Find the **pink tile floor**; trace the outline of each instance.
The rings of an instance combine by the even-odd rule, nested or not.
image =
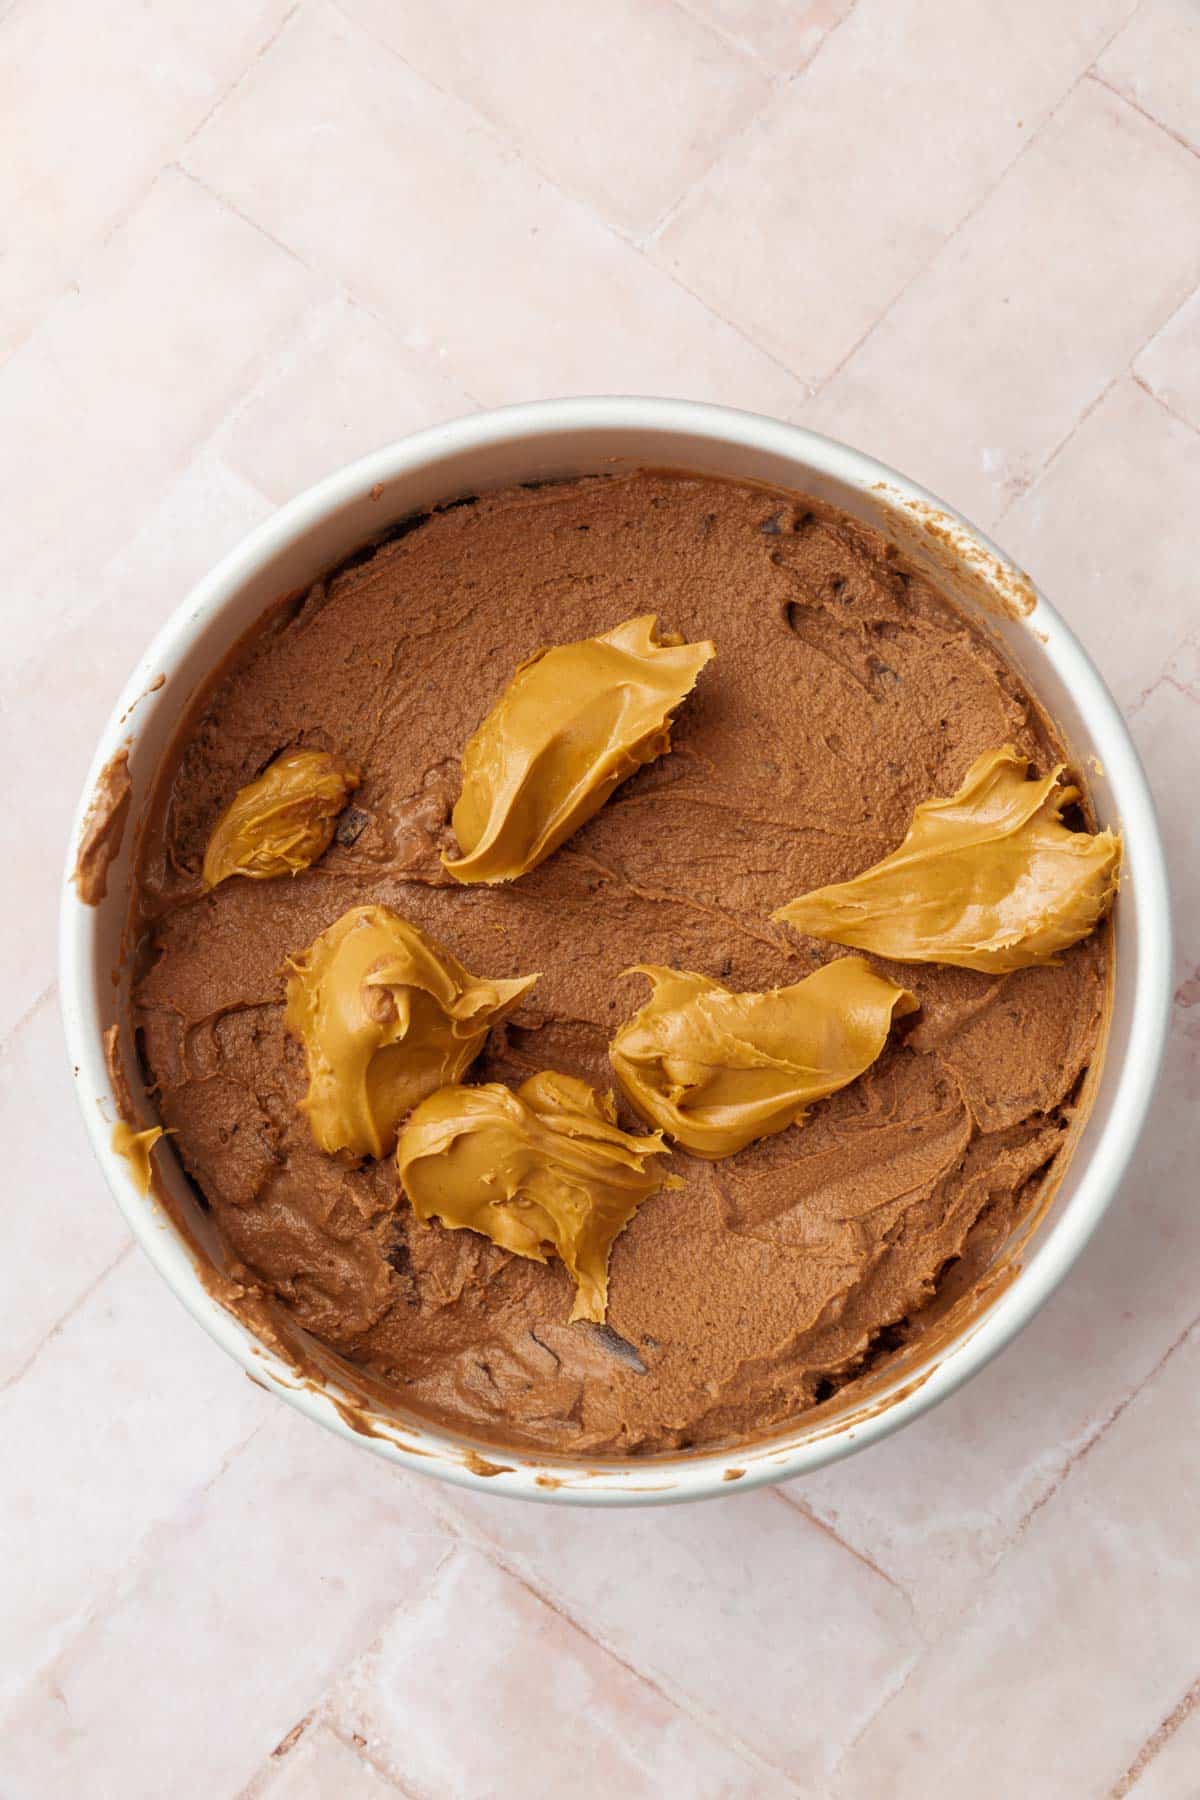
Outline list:
[[[6,572],[0,714],[8,930],[0,938],[0,1123],[10,1174],[0,1218],[0,1795],[5,1800],[318,1800],[557,1795],[1087,1798],[1200,1796],[1200,1195],[1200,853],[1195,806],[1200,719],[1200,105],[1198,0],[606,0],[109,0],[0,0],[0,560]],[[465,1497],[395,1473],[268,1400],[198,1331],[134,1251],[91,1161],[70,1093],[55,1014],[54,897],[68,820],[97,729],[144,640],[197,576],[273,506],[334,465],[424,423],[506,400],[601,390],[693,395],[805,421],[884,456],[967,510],[1031,568],[1092,650],[1128,717],[1160,799],[1180,923],[1177,1007],[1162,1092],[1131,1178],[1086,1257],[1040,1319],[967,1390],[897,1439],[803,1483],[690,1509],[602,1517]]]

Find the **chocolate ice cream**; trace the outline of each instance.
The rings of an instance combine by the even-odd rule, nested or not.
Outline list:
[[[611,1251],[606,1325],[568,1321],[575,1292],[564,1263],[517,1257],[475,1232],[417,1220],[391,1159],[320,1150],[302,1108],[310,1082],[303,1049],[284,1022],[288,965],[352,907],[388,907],[494,983],[541,975],[490,1034],[466,1081],[517,1086],[545,1069],[610,1089],[609,1041],[647,997],[635,964],[696,972],[738,993],[790,987],[846,951],[771,919],[793,897],[853,878],[902,843],[919,802],[954,793],[982,754],[1010,744],[1045,776],[1065,757],[1051,725],[999,649],[876,534],[830,509],[781,492],[660,471],[501,492],[411,521],[269,615],[198,701],[163,772],[136,858],[135,926],[141,945],[132,1007],[148,1084],[173,1148],[211,1208],[239,1279],[394,1394],[400,1408],[497,1442],[574,1454],[651,1453],[746,1441],[794,1421],[921,1330],[947,1280],[967,1285],[1061,1171],[1084,1072],[1098,1053],[1110,969],[1107,926],[1066,950],[1058,964],[1001,974],[867,957],[872,970],[917,999],[863,1075],[815,1104],[805,1119],[713,1162],[676,1149],[664,1161],[683,1182],[643,1199]],[[676,716],[670,753],[638,769],[551,855],[515,882],[464,886],[444,866],[462,853],[452,828],[463,751],[525,657],[649,614],[688,643],[713,639],[718,654]],[[283,752],[324,751],[362,776],[323,856],[294,875],[203,883],[205,850],[221,813]],[[632,1132],[647,1128],[619,1097],[618,1121]]]

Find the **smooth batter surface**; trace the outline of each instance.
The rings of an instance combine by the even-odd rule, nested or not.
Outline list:
[[[919,800],[952,792],[980,753],[1010,741],[1044,770],[1062,756],[1035,705],[992,645],[865,528],[786,494],[649,472],[502,494],[436,514],[281,610],[218,681],[171,767],[139,859],[145,966],[133,999],[148,1081],[175,1148],[213,1209],[236,1263],[324,1342],[393,1386],[401,1405],[492,1440],[570,1452],[653,1452],[744,1440],[792,1420],[914,1332],[941,1279],[970,1280],[1029,1205],[1066,1141],[1074,1094],[1098,1042],[1107,980],[1105,931],[1069,950],[1060,967],[993,976],[873,961],[921,1001],[866,1076],[816,1107],[809,1121],[713,1164],[673,1155],[684,1188],[646,1201],[613,1249],[607,1327],[566,1323],[574,1293],[564,1269],[513,1258],[477,1235],[415,1221],[391,1163],[322,1155],[296,1105],[306,1088],[302,1052],[283,1030],[283,963],[352,905],[389,904],[492,978],[543,971],[536,989],[492,1036],[469,1079],[515,1083],[546,1067],[611,1086],[607,1041],[647,992],[621,972],[637,961],[694,969],[742,990],[788,985],[841,952],[769,922],[790,897],[851,876],[899,844]],[[548,861],[511,887],[461,887],[442,869],[463,746],[523,658],[543,644],[590,636],[644,611],[689,639],[714,638],[718,653],[677,718],[672,754],[639,772]],[[229,880],[205,895],[197,878],[220,809],[281,750],[298,744],[347,755],[364,773],[326,857],[294,880]]]

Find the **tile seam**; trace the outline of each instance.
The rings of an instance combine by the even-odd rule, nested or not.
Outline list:
[[[150,1521],[139,1537],[108,1571],[103,1589],[91,1598],[79,1612],[60,1621],[51,1634],[50,1646],[39,1662],[23,1676],[21,1685],[0,1706],[0,1740],[3,1736],[5,1720],[18,1709],[25,1697],[43,1681],[55,1689],[54,1672],[90,1628],[101,1625],[111,1614],[133,1582],[152,1537],[169,1521],[172,1509],[168,1509]],[[194,1492],[207,1495],[263,1428],[260,1421],[222,1455],[217,1465]]]
[[[620,1667],[635,1680],[655,1693],[674,1712],[690,1718],[727,1749],[735,1752],[750,1768],[764,1771],[787,1782],[795,1794],[800,1792],[794,1779],[790,1774],[725,1728],[723,1724],[694,1711],[666,1689],[654,1678],[604,1641],[576,1618],[568,1608],[555,1597],[545,1592],[525,1574],[505,1562],[501,1555],[483,1551],[529,1594],[567,1624],[587,1642]]]
[[[991,522],[992,529],[998,528],[1015,507],[1037,491],[1043,479],[1089,419],[1099,408],[1118,385],[1130,375],[1127,367],[1111,376],[1075,417],[1066,433],[1051,449],[1030,477],[1010,495]]]
[[[694,9],[689,0],[668,0],[674,9],[680,12],[731,49],[740,54],[769,76],[773,73],[772,65],[765,55],[747,40],[740,38],[725,26],[712,19],[708,19]]]
[[[361,1648],[352,1651],[327,1680],[311,1706],[259,1763],[245,1784],[238,1791],[237,1800],[256,1800],[264,1791],[264,1779],[270,1775],[272,1765],[284,1761],[308,1737],[313,1726],[326,1731],[397,1792],[405,1796],[405,1800],[423,1800],[423,1798],[404,1787],[368,1754],[364,1745],[360,1745],[333,1721],[328,1709],[331,1695],[338,1683],[364,1658],[370,1655],[393,1620],[410,1609],[410,1605],[402,1600],[375,1631],[369,1642]],[[428,1583],[430,1588],[455,1553],[456,1545],[450,1543],[428,1571]]]
[[[922,1649],[900,1683],[886,1698],[856,1735],[833,1768],[835,1776],[866,1735],[901,1696],[931,1655],[965,1626],[986,1600],[988,1590],[1011,1551],[1019,1544],[1027,1527],[1038,1512],[1058,1494],[1075,1471],[1132,1403],[1158,1375],[1173,1356],[1200,1327],[1199,1317],[1181,1332],[1133,1391],[1114,1408],[1103,1423],[1068,1460],[1048,1489],[1024,1514],[1011,1537],[1005,1541],[957,1611]],[[1110,1796],[1108,1800],[1122,1800],[1122,1796]]]
[[[322,281],[324,277],[310,265],[303,255],[244,210],[234,200],[219,189],[213,187],[207,179],[188,166],[186,162],[176,158],[164,166],[163,172],[175,172],[218,206],[269,244],[316,281]]]
[[[456,1512],[451,1502],[438,1494],[429,1496],[430,1510],[456,1532],[462,1543],[486,1558],[540,1600],[604,1654],[623,1667],[672,1707],[755,1768],[793,1784],[791,1776],[734,1734],[700,1702],[681,1689],[676,1691],[628,1660],[595,1629],[575,1615],[569,1603],[550,1584],[521,1566],[520,1557],[488,1538],[483,1530],[468,1517]],[[529,1502],[513,1501],[514,1505],[528,1506]]]
[[[835,1527],[812,1508],[809,1502],[801,1497],[788,1494],[782,1486],[772,1489],[773,1496],[798,1513],[823,1535],[829,1538],[875,1576],[881,1579],[904,1599],[911,1611],[915,1612],[911,1596],[903,1584],[884,1569],[867,1554],[845,1538]]]
[[[77,286],[87,261],[103,252],[137,213],[155,185],[164,173],[174,170],[187,176],[191,173],[181,167],[179,160],[184,150],[233,95],[262,58],[273,46],[299,9],[302,0],[294,0],[276,27],[249,57],[244,67],[215,97],[200,119],[176,142],[173,151],[160,163],[151,176],[105,229],[103,235],[92,247],[70,286]]]
[[[115,1254],[76,1296],[69,1306],[53,1323],[16,1369],[0,1383],[0,1397],[16,1387],[32,1368],[47,1347],[57,1339],[76,1314],[106,1279],[130,1253],[134,1246],[132,1237],[127,1237]]]
[[[1124,1414],[1160,1375],[1172,1358],[1200,1328],[1200,1316],[1196,1316],[1177,1336],[1137,1384],[1105,1415],[1077,1449],[1071,1452],[1057,1475],[1043,1493],[1029,1506],[997,1559],[997,1567],[1020,1542],[1032,1521],[1062,1490],[1073,1474],[1088,1458]]]
[[[760,108],[727,138],[705,167],[682,191],[654,224],[636,242],[638,248],[644,250],[656,243],[689,199],[710,176],[724,157],[756,127],[781,97],[805,75],[857,10],[859,0],[850,0],[847,10],[825,33],[809,57],[796,68],[775,77],[772,90]],[[687,0],[673,0],[681,9],[691,13]],[[752,54],[768,71],[771,67],[752,50]]]
[[[5,1027],[0,1037],[0,1062],[12,1052],[15,1038],[35,1017],[47,1001],[55,994],[57,987],[57,977],[52,977],[35,997],[28,1003],[23,1012]]]
[[[204,115],[186,135],[175,154],[175,161],[184,148],[196,138],[242,86],[248,77],[283,35],[300,9],[301,0],[293,0],[292,5],[288,6],[276,26],[251,54],[244,67],[223,91],[215,99]]]
[[[466,1545],[466,1541],[449,1523],[447,1527],[451,1538],[426,1573],[425,1586],[418,1600],[403,1599],[390,1610],[367,1644],[351,1653],[326,1684],[310,1711],[309,1721],[328,1731],[365,1764],[408,1800],[440,1800],[427,1789],[411,1788],[402,1784],[370,1751],[368,1742],[336,1721],[331,1710],[336,1690],[340,1682],[351,1676],[358,1665],[375,1653],[393,1622],[413,1612],[422,1599],[433,1593],[443,1572]]]
[[[176,145],[174,152],[156,167],[148,180],[143,181],[120,209],[82,249],[73,273],[56,290],[0,357],[0,369],[34,338],[46,319],[65,298],[80,291],[80,283],[87,269],[137,213],[164,172],[178,166],[178,158],[182,151],[220,109],[261,58],[273,45],[299,8],[302,0],[295,0],[278,25],[251,55],[245,66],[227,87],[218,94],[197,122]],[[7,10],[0,8],[0,25],[23,4],[23,0],[14,0]]]
[[[609,219],[594,202],[575,192],[545,166],[538,156],[517,138],[512,127],[483,103],[467,96],[431,75],[378,35],[371,26],[348,14],[339,0],[325,0],[351,30],[359,33],[402,66],[416,79],[437,93],[473,114],[492,134],[501,140],[517,161],[564,198],[582,209],[606,230],[637,249],[658,227],[653,223],[641,232]],[[675,0],[668,0],[668,4],[720,41],[722,37]],[[767,108],[784,83],[768,77],[768,91],[763,103],[752,115],[755,119]],[[766,74],[758,62],[729,45],[748,67],[748,72],[761,78]],[[751,121],[745,121],[725,142],[738,138]],[[706,166],[705,173],[723,152],[723,145]]]
[[[1094,54],[1090,62],[1082,66],[1027,139],[950,229],[926,261],[889,300],[883,310],[829,373],[814,385],[813,398],[820,396],[856,355],[904,297],[929,271],[953,244],[963,230],[977,215],[1015,167],[1042,137],[1098,60],[1128,23],[1131,13],[1114,30]]]
[[[1158,1755],[1193,1714],[1200,1703],[1200,1678],[1198,1678],[1172,1710],[1142,1744],[1130,1765],[1110,1791],[1109,1800],[1123,1800],[1137,1784]]]
[[[358,1743],[353,1734],[349,1736],[326,1717],[319,1721],[322,1728],[326,1730],[367,1768],[406,1800],[431,1800],[430,1796],[410,1787],[402,1785],[370,1754],[368,1747]]]
[[[708,314],[726,327],[803,392],[808,392],[808,385],[772,351],[761,344],[742,326],[727,317],[683,281],[676,272],[648,256],[637,238],[607,219],[589,202],[582,200],[552,176],[535,160],[527,156],[509,132],[495,123],[490,116],[451,89],[445,88],[419,70],[391,46],[343,12],[337,0],[326,1],[346,24],[404,67],[413,77],[431,90],[471,113],[485,130],[525,169],[571,206],[577,209],[604,233],[639,257],[654,274],[686,294]]]
[[[752,132],[799,77],[800,72],[773,80],[762,103],[736,129],[731,132],[707,160],[704,167],[687,183],[652,223],[641,232],[624,234],[634,249],[645,255],[681,210],[719,165],[723,158]],[[670,279],[675,278],[671,270],[655,261],[651,264]]]
[[[1099,56],[1085,73],[1085,77],[1101,87],[1194,158],[1200,158],[1200,148],[1185,136],[1177,131],[1144,107],[1129,94],[1116,86],[1101,73],[1096,65]]]
[[[1135,385],[1164,412],[1173,420],[1194,434],[1200,437],[1200,427],[1178,411],[1139,374],[1134,367],[1130,368],[1130,378]],[[1147,345],[1154,340],[1147,340]],[[1138,351],[1139,356],[1144,352]]]

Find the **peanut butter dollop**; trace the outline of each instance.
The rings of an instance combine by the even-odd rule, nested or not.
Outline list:
[[[544,1263],[552,1250],[564,1263],[578,1289],[569,1320],[604,1321],[607,1306],[608,1262],[612,1244],[643,1200],[663,1188],[678,1188],[683,1184],[649,1161],[667,1151],[659,1134],[637,1137],[618,1128],[612,1094],[602,1094],[576,1078],[543,1070],[513,1090],[501,1084],[445,1087],[417,1106],[400,1137],[396,1156],[402,1186],[419,1220],[438,1219],[448,1228],[474,1230],[515,1255]]]
[[[322,751],[295,749],[281,753],[256,780],[239,790],[214,827],[203,861],[203,881],[210,889],[234,874],[260,880],[303,871],[322,856],[330,843],[338,816],[360,781],[360,772],[345,760]]]
[[[1059,819],[1063,808],[1080,797],[1077,787],[1058,785],[1062,763],[1041,779],[1028,779],[1029,760],[1009,745],[979,757],[955,795],[918,804],[905,840],[896,851],[848,882],[815,890],[785,905],[773,915],[809,935],[902,961],[942,963],[993,974],[1059,963],[1059,954],[1089,934],[1108,912],[1116,893],[1121,854],[1121,838],[1109,831],[1092,834],[1068,830]]]
[[[164,1128],[157,1126],[138,1131],[122,1119],[114,1125],[111,1137],[111,1148],[128,1162],[137,1189],[143,1195],[148,1193],[151,1180],[151,1151],[164,1134]]]
[[[658,638],[654,614],[631,619],[603,635],[539,651],[520,664],[511,682],[467,744],[462,763],[463,786],[451,819],[462,854],[441,859],[451,874],[462,883],[509,881],[535,867],[602,807],[620,781],[670,749],[670,718],[716,650],[710,639],[688,645],[676,637]]]
[[[876,1060],[886,1043],[893,1018],[917,1010],[914,995],[875,973],[862,958],[846,957],[824,966],[794,986],[762,992],[735,993],[705,975],[644,964],[629,972],[647,975],[654,987],[649,1001],[615,1034],[609,1055],[619,1086],[636,1110],[697,1156],[711,1161],[732,1155],[750,1142],[802,1122],[808,1106],[852,1082]]]
[[[301,1105],[319,1149],[380,1157],[392,1150],[400,1121],[420,1101],[448,1082],[457,1082],[482,1049],[489,1030],[513,1010],[538,976],[495,981],[471,975],[452,953],[388,907],[371,905],[350,909],[289,964],[285,1026],[305,1049],[310,1085]]]

